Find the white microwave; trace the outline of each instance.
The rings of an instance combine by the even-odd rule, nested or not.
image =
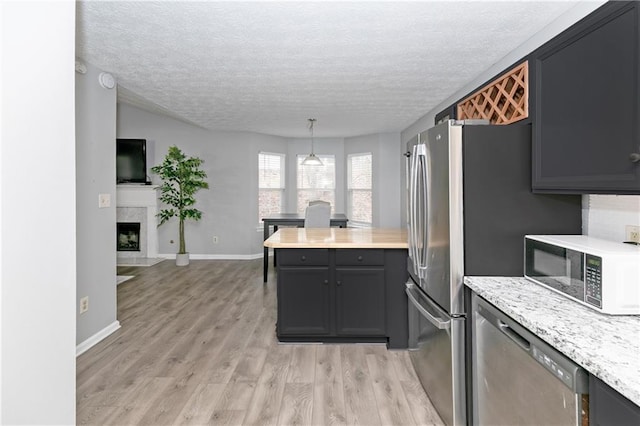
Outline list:
[[[598,311],[602,313],[614,315],[640,315],[640,246],[614,242],[581,235],[526,235],[525,240],[524,267],[526,278]]]

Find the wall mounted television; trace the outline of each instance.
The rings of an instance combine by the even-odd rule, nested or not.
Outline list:
[[[146,139],[116,139],[116,175],[117,183],[147,183]]]

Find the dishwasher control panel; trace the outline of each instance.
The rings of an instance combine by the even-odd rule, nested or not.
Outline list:
[[[548,355],[544,352],[535,346],[532,346],[532,353],[534,358],[545,368],[569,387],[572,387],[573,381],[572,374],[561,366]]]

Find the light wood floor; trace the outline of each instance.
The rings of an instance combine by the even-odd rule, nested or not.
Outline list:
[[[275,273],[271,272],[268,285],[262,284],[262,260],[249,261],[192,261],[188,267],[177,267],[170,260],[148,268],[118,268],[118,274],[137,276],[118,286],[118,318],[122,328],[77,358],[77,424],[148,425],[199,424],[234,425],[414,425],[438,425],[442,423],[416,378],[406,351],[389,351],[382,345],[279,345],[275,336],[276,309]]]

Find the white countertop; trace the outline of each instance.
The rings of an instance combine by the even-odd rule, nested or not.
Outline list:
[[[476,293],[494,305],[506,314],[629,399],[640,407],[640,316],[615,316],[602,314],[528,280],[522,277],[464,277],[465,284]]]

